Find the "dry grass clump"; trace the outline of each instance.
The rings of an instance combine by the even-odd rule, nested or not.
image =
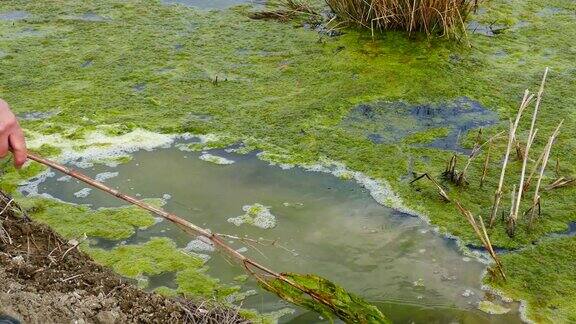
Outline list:
[[[415,32],[424,32],[428,35],[437,34],[450,37],[458,37],[458,31],[465,31],[464,21],[468,15],[477,5],[478,0],[326,0],[327,4],[342,22],[361,26],[373,30],[404,30],[410,33]]]

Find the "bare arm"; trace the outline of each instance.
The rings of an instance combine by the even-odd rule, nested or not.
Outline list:
[[[0,158],[6,157],[11,150],[14,156],[14,164],[18,169],[23,165],[27,157],[27,152],[23,130],[21,129],[15,116],[11,111],[9,105],[4,100],[0,99]]]

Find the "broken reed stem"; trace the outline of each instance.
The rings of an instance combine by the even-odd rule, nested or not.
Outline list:
[[[507,232],[510,237],[514,236],[516,223],[518,219],[520,206],[523,192],[527,165],[529,156],[529,152],[538,131],[538,129],[535,129],[535,125],[537,118],[542,97],[544,92],[544,88],[548,71],[546,67],[537,96],[536,102],[533,113],[527,141],[525,149],[523,153],[523,159],[519,185],[518,188],[518,193],[516,198],[514,208],[509,217],[508,221]]]
[[[426,178],[434,184],[438,190],[439,194],[445,201],[449,202],[451,201],[449,197],[445,191],[437,181],[427,173],[425,173],[411,181],[410,184],[411,184],[425,177]]]
[[[481,175],[480,183],[480,187],[483,187],[484,182],[488,172],[488,168],[490,159],[491,147],[493,146],[489,145],[488,148],[483,166],[482,177]]]
[[[533,200],[533,204],[530,210],[529,227],[531,228],[533,220],[536,214],[536,205],[540,206],[540,197],[539,192],[541,184],[547,164],[553,144],[557,137],[564,120],[562,120],[558,125],[555,130],[549,138],[542,155],[542,162],[536,185]]]
[[[168,212],[158,207],[146,203],[107,186],[83,174],[70,169],[50,160],[28,153],[28,158],[42,164],[57,170],[77,179],[91,186],[101,190],[129,203],[149,211],[170,221],[182,227],[188,232],[206,237],[217,247],[238,261],[251,273],[256,273],[249,267],[252,267],[283,282],[308,295],[313,299],[329,307],[332,307],[331,302],[323,296],[297,283],[280,273],[274,271],[243,255],[227,244],[220,236],[212,233],[208,230],[195,225],[188,221],[174,214]],[[265,285],[269,285],[266,281],[259,276],[254,276],[258,281]]]
[[[557,179],[545,188],[547,189],[545,190],[551,190],[560,188],[565,187],[572,184],[576,183],[576,178],[568,179],[564,177],[561,177]]]
[[[461,184],[460,185],[464,184],[466,176],[467,169],[468,169],[473,159],[477,157],[481,151],[481,150],[485,145],[490,144],[504,133],[504,131],[503,131],[496,134],[480,145],[478,141],[480,139],[478,138],[477,137],[477,141],[470,155],[464,168],[460,173],[457,180],[457,184]]]
[[[480,225],[479,227],[475,218],[470,211],[466,209],[457,201],[455,201],[456,206],[462,215],[466,217],[473,229],[476,234],[494,261],[499,272],[504,280],[506,280],[506,276],[504,272],[502,264],[495,252],[492,245],[486,230],[482,217],[478,216],[480,221]]]
[[[539,157],[533,167],[532,171],[528,177],[523,187],[523,191],[524,193],[527,192],[531,184],[532,180],[538,169],[543,158],[545,152],[543,151],[539,156]]]
[[[522,197],[523,189],[524,184],[529,153],[530,148],[532,144],[537,133],[538,129],[535,129],[533,133],[529,134],[529,136],[524,153],[522,166],[519,185],[518,186],[518,192],[515,198],[514,204],[508,219],[507,232],[510,237],[513,237],[515,232],[515,228],[518,218],[519,211]]]
[[[515,140],[515,136],[518,125],[524,109],[528,106],[532,99],[534,95],[530,95],[528,90],[526,90],[519,109],[514,122],[510,121],[510,127],[507,147],[502,167],[498,186],[495,192],[494,201],[491,209],[489,227],[493,227],[499,207],[500,201],[502,196],[502,192],[505,176],[507,166],[509,159],[512,146]]]

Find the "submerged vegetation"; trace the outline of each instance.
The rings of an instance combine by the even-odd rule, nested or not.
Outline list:
[[[567,186],[576,173],[574,159],[576,119],[574,48],[571,36],[576,34],[575,2],[568,0],[495,0],[483,3],[483,11],[468,17],[478,26],[488,26],[499,31],[481,34],[481,27],[469,32],[471,48],[414,33],[411,40],[403,33],[386,31],[373,37],[364,31],[348,30],[339,37],[320,37],[317,31],[275,21],[251,20],[246,6],[219,12],[204,12],[178,6],[162,6],[159,2],[102,0],[97,2],[58,1],[2,1],[0,12],[19,10],[29,13],[24,19],[0,22],[0,96],[9,101],[21,117],[43,112],[45,119],[21,119],[34,149],[58,156],[62,149],[75,152],[77,157],[88,153],[86,145],[97,147],[105,136],[122,136],[136,132],[150,138],[151,132],[170,133],[220,134],[230,142],[244,142],[244,150],[261,149],[275,162],[308,165],[326,160],[339,161],[349,169],[388,183],[407,207],[427,217],[442,232],[459,237],[464,244],[479,246],[481,242],[465,218],[439,198],[436,185],[420,181],[415,188],[409,185],[413,173],[427,173],[439,180],[447,162],[455,152],[416,144],[446,135],[444,130],[413,130],[406,141],[371,141],[366,134],[346,125],[345,120],[358,104],[399,100],[413,105],[446,102],[466,95],[497,114],[502,122],[484,128],[486,138],[510,128],[506,121],[516,115],[522,90],[534,87],[546,65],[551,68],[540,116],[539,134],[551,134],[563,118],[564,122],[550,158],[556,165],[544,173],[542,188],[556,188],[540,191],[541,215],[529,228],[521,217],[512,238],[501,225],[487,230],[494,247],[524,250],[501,256],[508,280],[489,282],[510,296],[527,300],[529,317],[547,322],[574,319],[573,267],[569,266],[574,238],[563,237],[541,242],[544,236],[568,231],[568,223],[575,220],[575,186]],[[474,159],[466,172],[469,184],[465,191],[450,181],[440,183],[448,196],[461,202],[472,214],[489,219],[487,203],[493,201],[503,163],[494,154],[506,150],[506,141],[495,141],[491,149],[493,159]],[[40,217],[56,228],[75,236],[81,232],[70,230],[95,211],[80,210],[79,217],[62,217],[64,210],[49,207],[50,217],[41,209],[31,208],[30,217]],[[35,163],[18,172],[5,164],[0,183],[1,188],[17,194],[18,183],[44,171]],[[519,179],[506,178],[502,187],[502,210],[509,211],[512,189]],[[132,226],[117,233],[98,232],[90,234],[117,237],[128,235],[138,223],[119,216],[115,219]],[[462,132],[457,141],[465,150],[474,147],[476,132]],[[522,161],[513,150],[507,174],[521,174]],[[536,137],[531,151],[540,153],[547,144],[547,136]],[[531,121],[520,120],[518,137],[526,140]],[[75,18],[91,11],[107,19],[89,22]],[[533,195],[527,196],[521,211],[531,207]],[[468,155],[457,153],[457,161],[467,161]],[[98,131],[99,125],[109,125],[109,132]],[[134,87],[139,84],[147,85],[137,92]],[[526,175],[533,172],[531,160]],[[57,146],[67,140],[65,148]]]

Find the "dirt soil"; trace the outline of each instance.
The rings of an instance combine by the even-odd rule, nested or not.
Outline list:
[[[109,269],[97,264],[86,254],[82,252],[75,246],[75,242],[68,242],[63,238],[46,226],[24,218],[11,203],[8,209],[4,207],[10,198],[0,193],[0,313],[7,314],[27,323],[124,323],[128,322],[163,323],[187,322],[192,323],[248,323],[235,310],[219,307],[207,307],[208,303],[198,305],[188,300],[167,298],[157,294],[141,290]]]

